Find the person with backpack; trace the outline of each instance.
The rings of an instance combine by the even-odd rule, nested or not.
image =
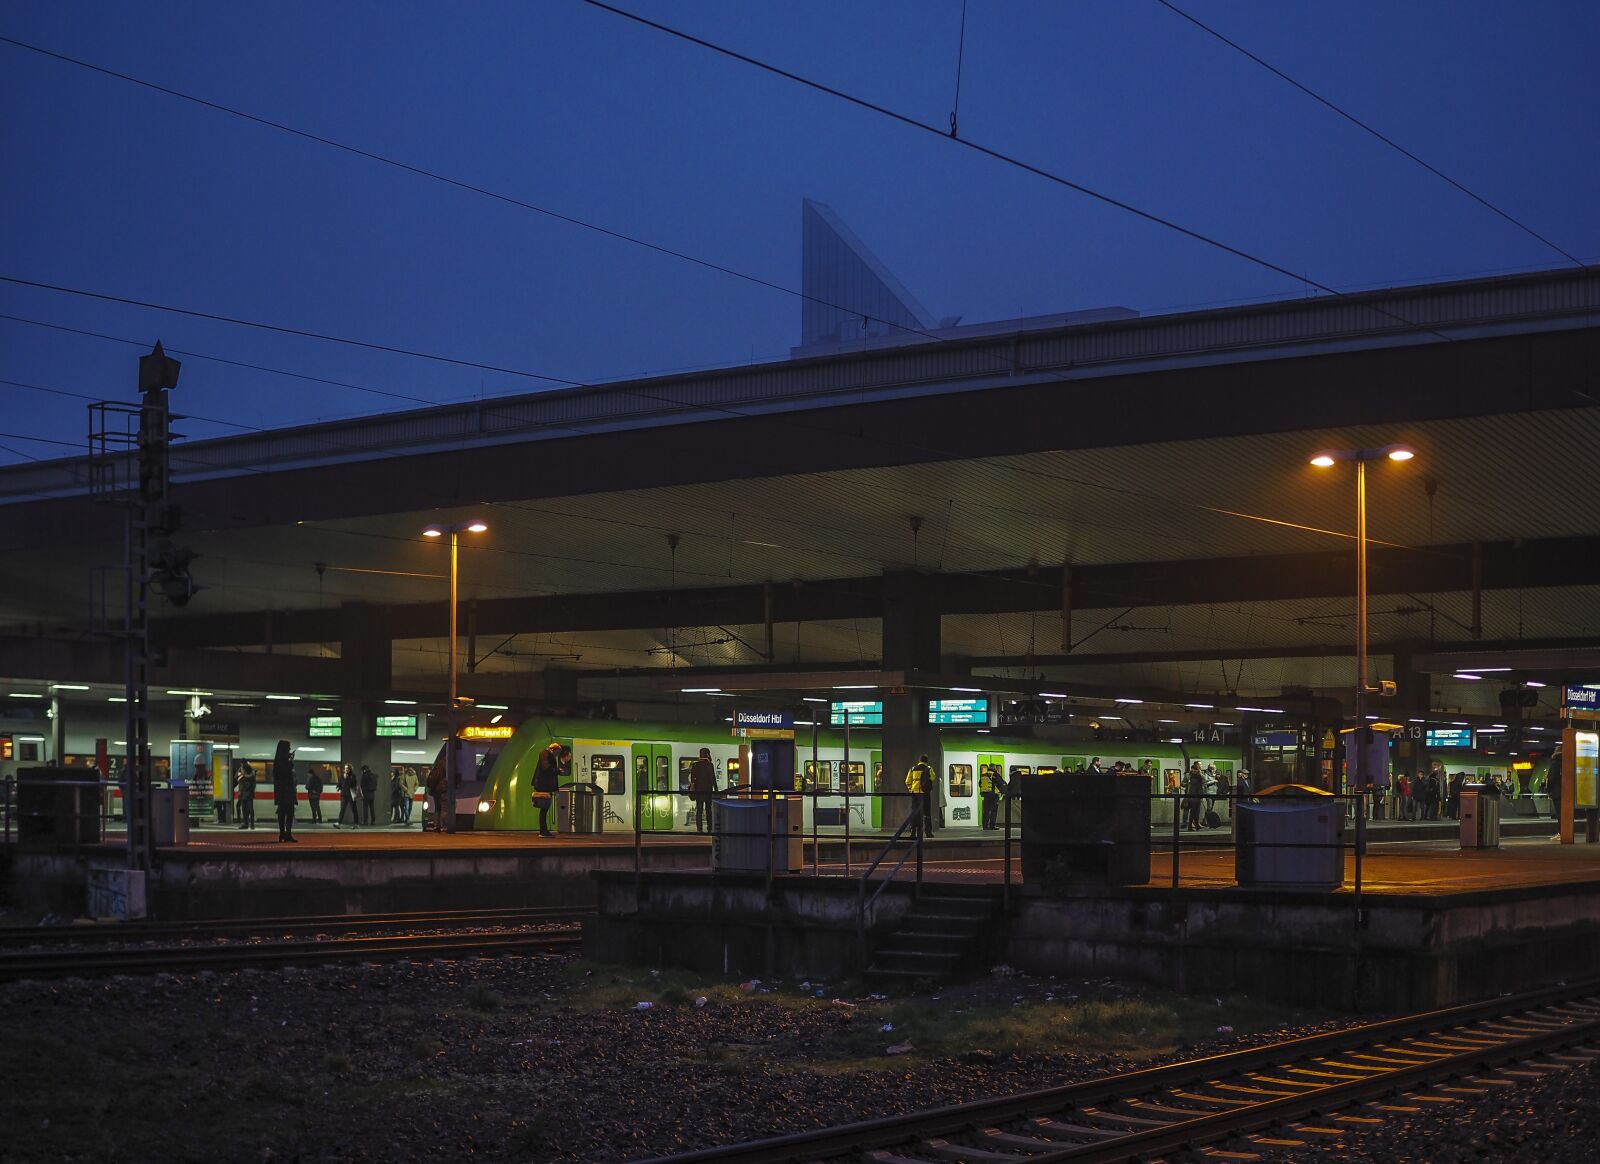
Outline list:
[[[425,792],[432,799],[434,816],[431,831],[444,832],[448,797],[448,781],[442,760],[430,767],[425,783]]]
[[[368,765],[363,764],[359,784],[361,812],[363,823],[370,825],[375,824],[375,795],[377,788],[377,776]]]
[[[978,786],[980,805],[980,825],[983,830],[994,830],[997,826],[999,799],[999,790],[997,786],[998,766],[990,764],[981,765]]]
[[[933,835],[937,826],[934,810],[934,799],[936,795],[936,774],[930,763],[927,755],[923,753],[908,771],[905,778],[905,784],[907,791],[919,797],[923,814],[923,835],[928,838]]]

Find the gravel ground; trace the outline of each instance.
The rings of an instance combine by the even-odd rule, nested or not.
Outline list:
[[[1539,1080],[1491,1090],[1491,1095],[1457,1104],[1423,1104],[1419,1115],[1390,1115],[1382,1126],[1316,1146],[1270,1155],[1269,1160],[1288,1162],[1374,1162],[1378,1164],[1464,1164],[1481,1161],[1513,1161],[1543,1164],[1591,1164],[1600,1158],[1600,1065],[1553,1072]]]
[[[6,1034],[0,1041],[0,1161],[174,1161],[623,1160],[973,1099],[1335,1026],[1350,1019],[1312,1021],[1235,1002],[1147,997],[1119,986],[1001,976],[921,999],[889,1000],[794,983],[741,987],[585,964],[571,958],[506,958],[0,985]]]

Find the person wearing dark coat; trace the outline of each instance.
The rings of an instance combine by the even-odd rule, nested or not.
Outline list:
[[[549,837],[556,835],[550,827],[550,813],[560,786],[560,779],[566,765],[570,762],[571,749],[557,742],[553,742],[540,753],[533,776],[532,798],[539,817],[539,835]]]
[[[236,777],[236,787],[239,796],[240,812],[240,822],[237,827],[242,830],[255,828],[255,802],[256,780],[254,770],[248,761],[243,761]]]
[[[1192,762],[1185,779],[1183,804],[1184,808],[1184,829],[1191,831],[1199,830],[1201,826],[1201,808],[1204,795],[1204,776],[1198,761]]]
[[[360,824],[357,777],[352,766],[345,763],[338,778],[338,786],[341,798],[339,816],[335,823],[336,829],[344,822],[346,813],[348,811],[352,828]]]
[[[304,785],[312,823],[321,823],[323,819],[321,811],[320,799],[322,794],[323,782],[319,765],[312,764],[308,768],[308,774]]]
[[[359,784],[362,823],[370,825],[375,824],[375,796],[377,788],[377,776],[368,765],[363,764]]]
[[[715,767],[708,748],[703,747],[690,768],[690,791],[695,807],[695,823],[697,833],[702,833],[711,828],[712,802],[717,791]]]
[[[279,828],[279,842],[298,843],[291,833],[295,816],[298,788],[294,775],[291,748],[289,740],[279,739],[272,767],[272,780],[275,809]]]

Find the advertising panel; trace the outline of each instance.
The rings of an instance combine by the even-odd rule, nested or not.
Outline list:
[[[1575,735],[1575,753],[1572,766],[1574,783],[1575,807],[1582,809],[1600,807],[1600,802],[1597,798],[1597,759],[1600,755],[1600,733],[1579,730]]]

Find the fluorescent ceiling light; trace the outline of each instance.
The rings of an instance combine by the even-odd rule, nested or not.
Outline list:
[[[1424,723],[1426,720],[1419,718],[1411,718],[1406,722],[1413,723]]]
[[[424,756],[428,754],[425,750],[395,750],[394,755],[415,756]]]
[[[828,703],[831,701],[824,697],[817,697],[805,696],[807,697],[802,697],[803,701],[817,703]]]
[[[1513,669],[1509,667],[1493,667],[1489,668],[1479,667],[1467,668],[1467,670],[1479,673],[1500,673],[1509,672]]]
[[[1284,714],[1283,709],[1263,707],[1253,707],[1240,705],[1235,707],[1235,711],[1274,714]]]
[[[212,692],[193,689],[168,689],[165,694],[169,695],[207,697],[212,696]]]
[[[838,690],[875,690],[877,685],[834,685],[831,689]]]
[[[509,710],[509,706],[489,703],[478,703],[476,706],[480,709],[492,710],[504,712]]]
[[[1144,701],[1140,699],[1129,698],[1125,697],[1115,697],[1113,700],[1114,703],[1129,705],[1135,705],[1142,704]]]
[[[1156,722],[1166,724],[1176,723],[1180,721],[1172,719],[1160,719]]]
[[[1100,716],[1096,717],[1103,720],[1122,720],[1121,716],[1109,714],[1105,714]]]
[[[417,700],[400,699],[385,699],[384,704],[394,706],[416,706]],[[267,698],[274,698],[272,695]]]
[[[127,698],[123,696],[110,696],[107,700],[108,702],[117,703],[124,703],[128,702]]]
[[[981,693],[983,689],[979,688],[963,687],[953,687],[948,690],[953,692],[974,693]]]
[[[1473,681],[1482,679],[1480,674],[1464,672],[1457,672],[1453,674],[1453,678],[1459,680],[1464,680]]]
[[[12,698],[41,700],[45,698],[44,694],[21,692],[13,692],[8,696]]]
[[[324,747],[318,746],[301,746],[295,749],[296,753],[303,752],[322,752],[326,750]]]
[[[90,685],[74,684],[57,683],[51,685],[51,690],[66,691],[85,691],[90,690]]]
[[[1236,726],[1231,723],[1218,721],[1220,722],[1214,722],[1212,726],[1225,727],[1231,727]]]
[[[1505,729],[1501,728],[1481,727],[1476,730],[1479,735],[1490,734],[1501,734]]]
[[[680,693],[702,693],[709,694],[718,693],[722,690],[720,687],[697,687],[693,688],[681,688]]]
[[[1540,689],[1544,688],[1548,685],[1544,682],[1533,680],[1528,680],[1523,685],[1529,688]]]
[[[1070,697],[1064,693],[1050,692],[1041,692],[1037,694],[1042,698],[1054,698],[1065,699]]]
[[[1213,710],[1216,705],[1196,703],[1187,703],[1183,706],[1188,709],[1207,710]]]
[[[298,701],[301,697],[297,695],[275,694],[269,693],[264,696],[265,699],[275,701]]]
[[[1452,721],[1452,726],[1464,727],[1470,725],[1465,721]]]

